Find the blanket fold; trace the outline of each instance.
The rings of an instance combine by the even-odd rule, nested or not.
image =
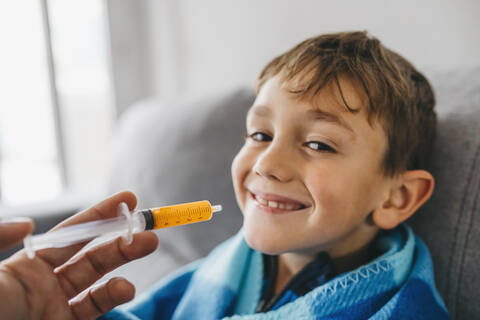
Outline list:
[[[261,253],[250,248],[245,242],[242,231],[222,244],[203,260],[187,266],[183,268],[148,292],[127,310],[116,309],[100,319],[281,319],[450,319],[445,306],[435,287],[432,262],[427,248],[408,226],[402,225],[395,229],[384,233],[374,243],[383,254],[369,263],[349,272],[341,274],[293,301],[267,313],[255,313],[261,294],[263,275],[263,262]]]

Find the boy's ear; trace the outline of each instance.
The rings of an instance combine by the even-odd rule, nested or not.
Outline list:
[[[382,229],[390,229],[394,228],[414,214],[418,209],[422,205],[431,197],[434,189],[434,178],[428,171],[422,170],[409,170],[400,175],[396,180],[395,185],[391,187],[388,198],[378,207],[372,212],[372,218],[375,225]]]

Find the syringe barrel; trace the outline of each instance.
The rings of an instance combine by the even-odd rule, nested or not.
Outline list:
[[[153,218],[153,229],[167,228],[170,227],[188,224],[211,220],[213,213],[213,208],[208,200],[204,200],[202,201],[198,201],[156,208],[149,209]]]

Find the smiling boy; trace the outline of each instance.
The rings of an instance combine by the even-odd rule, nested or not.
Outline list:
[[[148,295],[129,311],[139,318],[212,319],[234,316],[258,319],[448,319],[448,313],[434,286],[431,261],[426,247],[403,222],[415,213],[430,197],[434,188],[434,178],[425,168],[433,141],[436,121],[433,92],[427,80],[407,61],[364,32],[347,32],[324,35],[308,39],[270,62],[260,74],[257,84],[257,97],[247,116],[246,123],[247,134],[245,144],[232,163],[232,175],[237,201],[244,216],[243,228],[239,234],[217,248],[204,261],[188,266]]]

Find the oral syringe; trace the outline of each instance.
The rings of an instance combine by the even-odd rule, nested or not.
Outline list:
[[[211,220],[214,212],[218,212],[222,210],[222,205],[216,205],[212,206],[208,200],[200,201],[155,208],[139,210],[132,213],[129,210],[127,205],[123,202],[118,205],[118,217],[92,221],[75,225],[64,227],[57,230],[37,235],[31,235],[24,239],[24,246],[29,257],[32,258],[35,256],[35,251],[48,248],[56,248],[69,246],[78,243],[94,239],[95,238],[108,235],[109,237],[122,236],[129,243],[132,241],[134,233],[148,230],[164,228]]]

